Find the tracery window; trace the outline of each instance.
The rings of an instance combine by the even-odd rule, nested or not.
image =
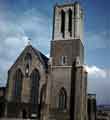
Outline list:
[[[16,101],[20,101],[21,99],[21,95],[22,87],[23,75],[20,69],[18,69],[15,74],[14,77],[14,98]]]
[[[38,70],[36,69],[35,68],[31,74],[30,79],[31,77],[31,92],[30,101],[32,105],[32,112],[38,112],[38,97],[39,89],[39,85],[40,75]],[[35,108],[35,106],[36,106],[36,107]]]

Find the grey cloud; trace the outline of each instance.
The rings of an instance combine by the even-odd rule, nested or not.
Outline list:
[[[100,68],[94,65],[95,66],[86,66],[86,70],[88,71],[88,92],[93,93],[95,93],[97,97],[97,104],[110,104],[110,94],[109,96],[110,92],[109,94],[110,79],[110,70],[108,69],[106,69]]]
[[[14,13],[10,13],[10,12],[3,14],[1,14],[0,21],[0,62],[1,66],[0,73],[0,86],[4,85],[6,84],[7,76],[7,72],[10,67],[13,63],[17,57],[23,49],[27,43],[28,41],[28,37],[31,37],[32,41],[32,44],[36,47],[38,47],[42,49],[42,51],[44,47],[49,49],[48,45],[49,45],[50,36],[49,33],[48,29],[49,23],[46,22],[48,21],[44,21],[48,18],[38,11],[35,10],[35,9],[31,9],[22,14],[22,16],[16,16],[16,21],[15,18]],[[8,17],[12,19],[5,19],[4,18],[9,15],[10,16]]]

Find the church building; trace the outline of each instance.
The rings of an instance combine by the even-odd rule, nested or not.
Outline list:
[[[51,44],[50,54],[50,58],[48,58],[42,53],[37,49],[32,46],[33,45],[28,44],[19,56],[8,72],[8,80],[7,84],[6,103],[5,116],[12,118],[33,118],[41,120],[87,120],[87,73],[84,67],[84,55],[83,32],[83,23],[84,17],[83,10],[78,2],[73,3],[57,4],[54,6],[53,23],[53,30]]]

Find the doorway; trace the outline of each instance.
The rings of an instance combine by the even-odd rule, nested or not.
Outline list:
[[[23,109],[22,112],[22,118],[25,118],[23,119],[27,118],[27,113],[26,109]]]

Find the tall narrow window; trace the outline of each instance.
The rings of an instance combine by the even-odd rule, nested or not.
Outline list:
[[[60,61],[61,65],[66,65],[67,63],[67,56],[61,56],[60,60],[61,58],[61,63]]]
[[[26,77],[30,76],[29,75],[29,64],[27,64],[25,70]]]
[[[25,61],[25,76],[28,77],[29,77],[29,72],[32,61],[32,58],[31,53],[27,53],[24,59]]]
[[[69,9],[68,14],[69,21],[68,22],[68,31],[70,32],[70,36],[72,36],[72,11],[73,10]]]
[[[67,97],[66,92],[64,88],[63,87],[60,91],[59,96],[59,110],[64,110],[66,107],[66,101]]]
[[[22,86],[23,75],[20,69],[18,69],[15,74],[14,79],[14,97],[15,101],[20,101],[21,100],[21,96]]]
[[[65,33],[64,34],[65,30],[65,13],[62,9],[61,14],[61,29],[62,37],[64,37]]]
[[[39,82],[40,78],[39,71],[37,69],[33,70],[33,72],[31,74],[31,97],[30,101],[32,106],[31,112],[34,113],[38,113],[38,100],[39,86]]]

